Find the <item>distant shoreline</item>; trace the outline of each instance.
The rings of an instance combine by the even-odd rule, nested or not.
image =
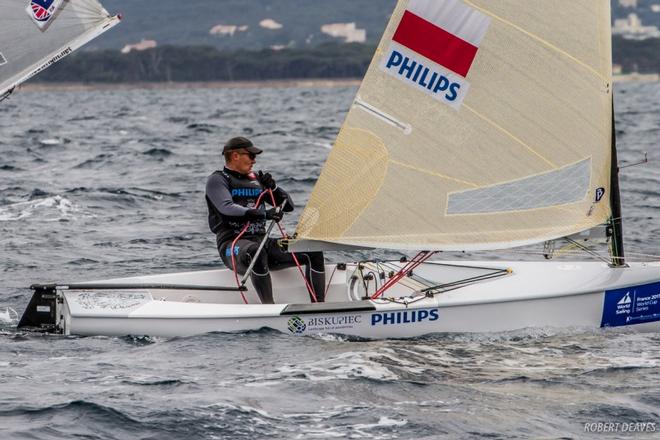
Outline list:
[[[95,83],[72,82],[37,82],[20,85],[19,89],[23,92],[56,91],[127,90],[144,89],[162,90],[205,89],[277,88],[321,88],[354,87],[359,86],[362,80],[357,78],[347,79],[317,78],[319,79],[279,80],[245,81],[220,81],[198,82],[147,82],[115,83],[93,82]],[[660,74],[643,74],[633,73],[616,75],[613,78],[615,83],[624,82],[660,82]]]
[[[23,92],[40,91],[76,91],[99,90],[167,89],[177,90],[186,89],[230,89],[253,88],[327,88],[359,86],[362,79],[302,79],[298,80],[274,80],[252,81],[223,81],[201,82],[146,82],[124,83],[110,83],[54,82],[37,82],[24,84],[18,88]]]

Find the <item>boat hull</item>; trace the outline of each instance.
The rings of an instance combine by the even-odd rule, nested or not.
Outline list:
[[[254,292],[248,289],[247,296],[250,304],[242,304],[236,293],[127,289],[123,291],[57,290],[56,329],[64,334],[121,336],[126,335],[187,336],[211,332],[240,332],[269,328],[293,335],[334,333],[366,338],[408,338],[434,333],[481,333],[510,331],[530,328],[590,330],[605,327],[631,328],[640,331],[660,331],[660,266],[651,264],[615,269],[599,263],[523,263],[479,262],[481,266],[510,269],[509,275],[425,297],[404,286],[396,286],[386,299],[358,300],[351,282],[354,273],[349,269],[331,281],[327,304],[310,304],[301,282],[293,271],[283,271],[274,276],[275,297],[289,300],[275,305],[258,305]],[[230,271],[213,271],[111,280],[115,283],[148,282],[189,282],[193,279],[223,283],[231,277]],[[464,262],[424,265],[417,273],[425,279],[443,279],[470,276]]]

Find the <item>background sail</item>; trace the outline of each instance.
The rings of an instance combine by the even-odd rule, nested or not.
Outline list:
[[[111,17],[105,9],[95,0],[24,0],[0,0],[0,96],[67,55],[119,22],[119,17]]]
[[[399,249],[455,250],[507,248],[561,237],[603,224],[610,215],[609,193],[611,164],[612,106],[610,0],[400,0],[298,225],[295,249],[304,248],[316,241],[346,245]]]

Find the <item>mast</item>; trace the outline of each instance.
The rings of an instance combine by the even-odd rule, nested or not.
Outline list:
[[[611,250],[612,266],[619,267],[626,265],[624,251],[622,219],[619,180],[619,170],[617,154],[616,141],[615,116],[614,111],[614,101],[612,97],[612,153],[610,195],[610,201],[612,213],[610,220],[610,225],[612,229],[612,237]]]

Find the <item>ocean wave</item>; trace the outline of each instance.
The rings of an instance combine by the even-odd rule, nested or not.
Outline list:
[[[152,148],[148,150],[142,153],[142,154],[158,158],[162,158],[171,156],[174,153],[168,149],[164,148]]]
[[[121,383],[127,385],[133,385],[149,387],[161,387],[172,388],[184,385],[194,384],[194,382],[177,379],[167,379],[149,378],[145,378],[139,379],[133,378],[131,379],[127,379],[121,380]]]
[[[101,187],[96,190],[99,192],[122,196],[128,196],[131,198],[138,198],[156,200],[161,200],[165,197],[177,198],[181,196],[181,194],[176,192],[170,193],[136,187],[122,188],[113,188]]]
[[[10,165],[5,164],[0,166],[0,171],[24,171],[21,168]]]
[[[72,167],[74,169],[84,169],[91,168],[96,165],[100,165],[109,163],[113,160],[114,156],[113,154],[102,153],[92,158],[79,163]]]
[[[192,124],[188,124],[186,128],[193,131],[201,133],[206,133],[210,134],[214,133],[220,129],[217,125],[208,123],[190,123]]]
[[[132,432],[138,437],[140,432],[148,432],[153,431],[150,425],[130,416],[126,413],[112,407],[87,400],[74,400],[68,402],[39,407],[31,406],[21,406],[10,409],[0,409],[0,419],[6,419],[6,432],[10,438],[39,438],[40,440],[70,438],[106,439],[115,438],[122,438]],[[84,423],[79,422],[84,419]]]

